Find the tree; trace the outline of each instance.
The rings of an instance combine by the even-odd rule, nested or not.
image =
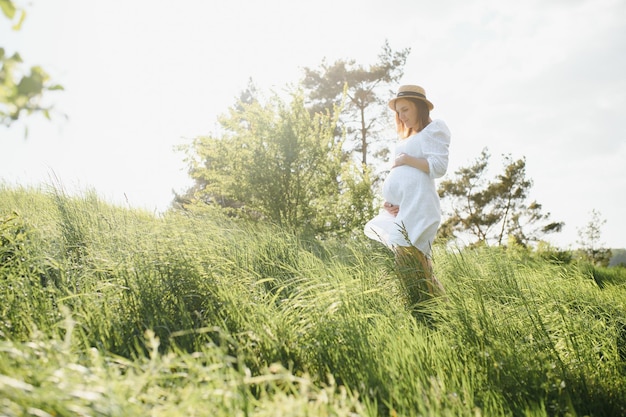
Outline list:
[[[330,65],[324,61],[319,69],[305,68],[302,83],[309,101],[309,107],[312,112],[323,112],[341,108],[343,112],[339,117],[339,123],[344,126],[350,141],[350,153],[356,152],[361,154],[361,162],[364,170],[368,163],[368,156],[385,157],[385,150],[376,153],[370,151],[369,146],[379,140],[379,136],[389,118],[389,110],[386,105],[390,94],[390,85],[396,84],[403,75],[404,67],[410,48],[394,52],[386,41],[376,63],[367,67],[359,65],[353,60],[339,60]],[[345,106],[339,107],[345,95],[347,99]]]
[[[527,202],[528,194],[533,182],[526,178],[525,158],[513,161],[510,155],[504,157],[504,172],[491,181],[485,180],[485,172],[488,167],[490,155],[485,148],[471,166],[459,168],[455,173],[457,178],[441,182],[438,190],[440,197],[448,203],[450,211],[441,228],[442,238],[451,239],[456,237],[458,232],[465,233],[476,238],[477,243],[494,243],[502,246],[511,236],[518,243],[526,246],[531,242],[536,241],[544,234],[557,232],[562,229],[563,222],[549,222],[550,213],[541,213],[542,206],[535,201]]]
[[[583,259],[585,259],[595,265],[604,266],[608,266],[612,253],[610,249],[603,248],[604,244],[601,241],[601,229],[607,221],[601,217],[601,213],[595,209],[590,212],[591,218],[590,220],[584,228],[578,230],[579,239],[577,242],[580,246],[579,253]]]
[[[185,194],[188,200],[216,204],[228,209],[230,213],[239,216],[265,219],[287,229],[303,234],[326,235],[330,233],[345,233],[363,225],[374,211],[372,194],[368,174],[355,173],[354,164],[342,162],[341,141],[335,141],[334,132],[337,120],[328,114],[312,114],[305,108],[302,91],[294,92],[289,103],[273,94],[265,104],[258,100],[256,90],[250,87],[219,121],[224,133],[220,136],[199,137],[190,146],[184,149],[188,154],[189,173],[196,184]]]
[[[616,266],[622,267],[626,267],[626,249],[612,249],[611,252],[611,258],[609,263],[609,267]]]
[[[4,48],[0,47],[0,124],[9,126],[21,117],[23,113],[30,114],[39,112],[49,119],[51,107],[42,105],[41,102],[44,92],[63,89],[60,85],[52,84],[49,75],[39,66],[32,66],[28,72],[23,69],[23,61],[19,53],[8,54]],[[17,9],[11,0],[0,0],[0,8],[5,16],[10,20],[15,22],[13,26],[13,30],[19,30],[25,17],[25,11]]]

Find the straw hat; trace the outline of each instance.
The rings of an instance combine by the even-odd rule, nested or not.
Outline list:
[[[395,101],[400,98],[409,98],[421,100],[427,103],[429,110],[433,110],[434,106],[426,97],[425,91],[422,87],[415,85],[404,85],[399,87],[396,97],[389,101],[389,107],[395,111]]]

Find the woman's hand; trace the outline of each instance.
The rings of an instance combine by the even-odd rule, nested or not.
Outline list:
[[[402,153],[398,154],[394,161],[392,168],[392,169],[399,166],[406,165],[411,165],[411,160],[414,159],[414,158],[405,153]]]
[[[393,216],[396,217],[399,211],[399,207],[398,205],[394,205],[388,202],[385,202],[383,206],[386,211]]]
[[[420,170],[428,174],[430,173],[430,167],[427,159],[423,158],[419,158],[411,156],[405,153],[399,153],[393,163],[392,169],[396,167],[406,165]]]

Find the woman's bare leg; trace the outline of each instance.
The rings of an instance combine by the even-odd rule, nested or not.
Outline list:
[[[446,295],[442,284],[434,275],[431,260],[426,257],[420,250],[413,246],[396,247],[396,263],[401,282],[406,291],[411,304],[415,304],[428,298]]]

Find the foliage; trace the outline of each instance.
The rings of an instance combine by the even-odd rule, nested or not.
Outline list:
[[[611,251],[612,255],[611,259],[609,263],[609,266],[619,266],[626,267],[626,249],[612,249]]]
[[[3,360],[0,366],[0,391],[3,395],[0,405],[0,412],[5,416],[29,415],[34,416],[80,416],[188,415],[214,417],[230,417],[236,415],[272,416],[317,415],[347,416],[363,413],[363,408],[355,395],[332,383],[320,388],[306,375],[297,376],[275,363],[261,374],[253,375],[238,367],[237,359],[231,356],[222,348],[213,344],[206,345],[192,355],[175,349],[164,355],[158,354],[160,340],[149,330],[138,342],[146,345],[150,354],[133,360],[111,355],[95,348],[76,353],[74,338],[80,333],[73,327],[77,324],[69,315],[62,324],[66,333],[65,337],[47,338],[40,334],[34,334],[31,343],[22,344],[9,340],[0,341]],[[41,363],[36,371],[30,368],[33,362]]]
[[[593,209],[591,212],[591,218],[585,227],[581,229],[578,229],[579,240],[577,242],[580,246],[578,252],[579,256],[587,261],[600,266],[608,266],[612,256],[611,250],[601,247],[604,245],[600,242],[602,227],[607,221],[601,217],[601,213],[597,210]]]
[[[376,156],[376,152],[370,152],[370,147],[378,141],[381,131],[389,119],[389,110],[386,105],[390,92],[389,87],[396,84],[402,78],[404,66],[410,50],[409,48],[395,52],[391,50],[389,43],[385,42],[377,62],[367,67],[358,64],[353,60],[338,60],[330,65],[324,61],[318,69],[304,68],[304,77],[301,83],[306,92],[310,107],[312,112],[325,112],[340,109],[342,113],[339,118],[340,122],[346,128],[351,147],[350,152],[361,153],[361,161],[364,168],[368,163],[368,156]],[[342,107],[338,106],[344,99],[344,92],[347,97],[347,104]]]
[[[39,112],[49,119],[51,107],[42,105],[41,100],[45,92],[64,89],[59,85],[51,83],[50,76],[39,66],[32,66],[28,72],[22,67],[23,61],[19,53],[9,54],[4,48],[0,47],[0,124],[9,126],[21,117],[23,113],[30,114]],[[12,29],[19,30],[25,17],[25,12],[17,9],[11,0],[0,0],[0,8],[7,19],[13,20],[19,15]]]
[[[611,268],[611,274],[589,265],[548,262],[520,247],[467,249],[456,254],[434,247],[434,271],[447,290],[448,300],[425,303],[414,313],[404,303],[391,252],[365,239],[302,240],[276,227],[224,217],[200,210],[174,211],[157,218],[145,212],[109,206],[90,194],[73,198],[58,190],[48,193],[32,190],[0,188],[1,247],[0,290],[0,415],[208,415],[435,416],[591,415],[600,417],[626,415],[626,275],[621,268]]]
[[[12,0],[0,0],[0,10],[2,11],[6,18],[15,22],[12,28],[14,30],[19,30],[26,16],[25,11],[17,8]]]
[[[467,233],[474,237],[477,243],[494,243],[501,246],[506,243],[508,236],[512,236],[519,244],[525,245],[538,240],[543,234],[559,232],[564,224],[560,222],[548,222],[550,214],[541,212],[542,206],[535,201],[527,202],[528,194],[533,182],[526,178],[525,158],[513,161],[510,155],[504,157],[504,172],[491,181],[487,181],[485,176],[490,156],[486,148],[472,165],[460,168],[455,172],[456,178],[441,181],[438,192],[441,198],[449,201],[450,211],[441,229],[445,238],[452,239],[458,232]]]
[[[291,231],[311,235],[345,234],[362,225],[373,213],[373,200],[368,173],[357,172],[350,161],[344,161],[340,141],[336,141],[333,134],[337,120],[320,113],[312,115],[305,109],[301,92],[293,93],[289,104],[275,94],[265,104],[258,100],[253,91],[247,94],[220,119],[224,134],[220,136],[198,138],[187,149],[190,176],[195,180],[195,186],[187,194],[187,199],[215,203],[231,209],[231,213],[250,218],[263,218]]]
[[[573,253],[569,250],[565,250],[555,247],[544,241],[539,241],[536,246],[535,250],[537,255],[538,255],[543,259],[553,263],[562,264],[568,264],[572,262],[573,258]]]

